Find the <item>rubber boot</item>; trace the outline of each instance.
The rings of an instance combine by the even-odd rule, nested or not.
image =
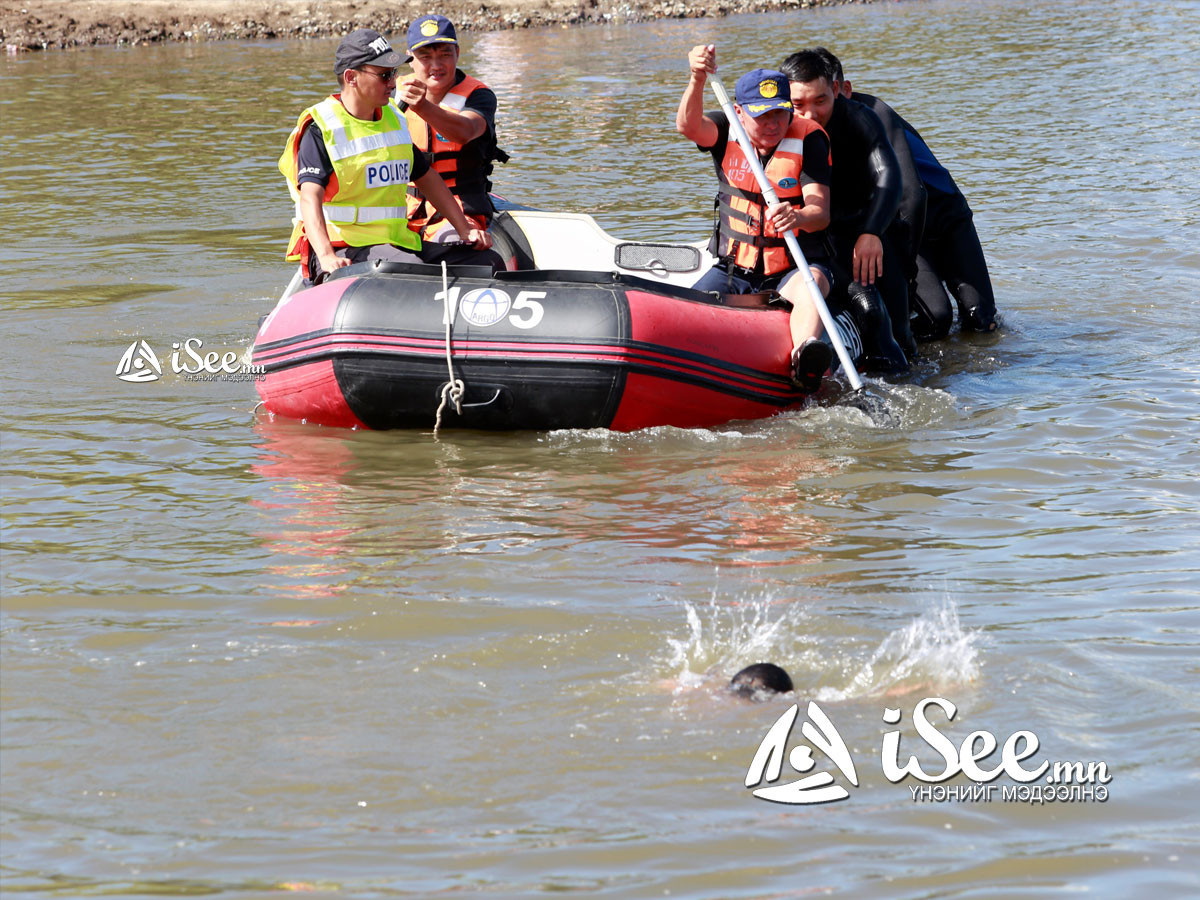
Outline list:
[[[908,360],[893,334],[892,322],[877,289],[852,281],[847,290],[847,306],[858,327],[863,343],[863,368],[885,374],[898,374],[908,371]]]
[[[913,332],[910,317],[910,300],[907,290],[907,284],[902,278],[885,283],[878,283],[873,286],[864,286],[878,294],[882,309],[890,321],[893,338],[903,353],[913,357],[917,351],[917,342]],[[851,291],[856,286],[852,282]]]
[[[901,350],[901,353],[915,356],[918,349],[917,341],[912,329],[911,319],[907,317],[903,320],[901,326],[897,327],[894,319],[889,314],[889,320],[892,324],[893,340]],[[888,311],[884,306],[885,315]]]
[[[961,329],[966,331],[987,332],[994,331],[997,327],[995,306],[988,308],[983,304],[969,309],[960,304],[959,308]]]

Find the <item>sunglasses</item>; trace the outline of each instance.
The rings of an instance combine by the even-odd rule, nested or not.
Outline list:
[[[392,68],[381,71],[365,69],[358,70],[364,73],[372,75],[385,82],[397,79],[398,68]]]

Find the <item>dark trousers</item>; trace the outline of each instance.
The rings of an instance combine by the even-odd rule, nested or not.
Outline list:
[[[880,237],[883,248],[883,275],[876,279],[874,287],[878,290],[890,318],[895,340],[906,353],[911,354],[916,348],[909,321],[909,295],[905,261],[886,234]],[[837,264],[848,276],[853,272],[853,249],[860,233],[852,229],[838,229],[832,236]],[[844,294],[844,288],[838,292]]]
[[[935,211],[931,195],[931,210],[918,261],[917,287],[913,302],[913,331],[923,340],[942,338],[949,333],[953,320],[952,295],[959,308],[960,320],[964,327],[986,331],[995,318],[996,305],[987,265],[969,207],[959,194],[958,202],[945,201],[941,209]]]

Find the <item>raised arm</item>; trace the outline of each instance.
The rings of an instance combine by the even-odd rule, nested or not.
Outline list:
[[[704,114],[704,91],[708,74],[717,70],[715,45],[697,45],[688,53],[689,81],[681,98],[676,118],[676,127],[678,132],[702,148],[712,147],[718,140],[719,130],[713,121]]]
[[[467,108],[457,111],[443,107],[430,101],[426,95],[425,85],[413,76],[398,85],[397,100],[412,110],[433,129],[452,142],[464,144],[484,134],[488,126],[487,120],[477,111]]]

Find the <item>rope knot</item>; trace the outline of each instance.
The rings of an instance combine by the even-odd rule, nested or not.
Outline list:
[[[465,393],[465,382],[454,375],[452,352],[452,324],[455,312],[449,291],[447,266],[444,259],[441,263],[443,289],[442,294],[445,311],[445,350],[449,381],[442,387],[440,403],[436,413],[433,435],[436,441],[441,424],[442,416],[448,401],[453,402],[456,414],[462,415],[462,399]]]

